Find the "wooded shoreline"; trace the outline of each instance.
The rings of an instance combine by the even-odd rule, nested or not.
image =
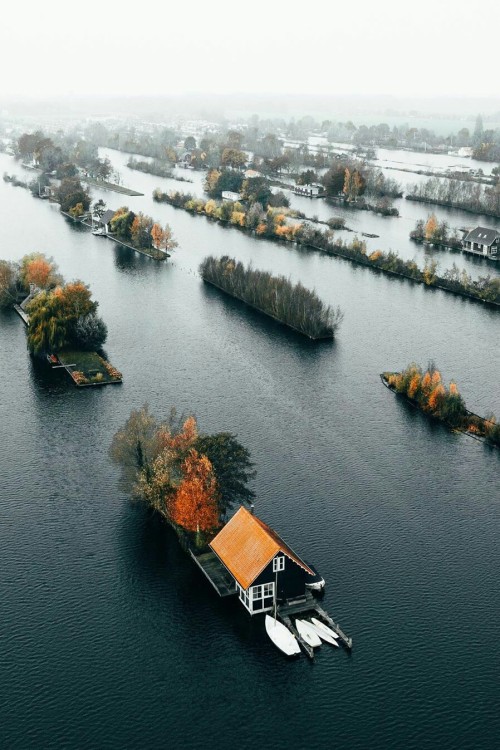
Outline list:
[[[425,287],[434,288],[481,303],[495,309],[500,309],[500,285],[495,299],[486,299],[468,289],[464,288],[462,282],[438,276],[433,272],[426,273],[426,267],[422,270],[412,261],[404,261],[395,253],[390,253],[386,255],[380,251],[367,255],[366,250],[361,243],[341,244],[329,238],[318,230],[310,232],[314,239],[322,241],[321,245],[316,244],[306,237],[301,238],[300,233],[296,233],[291,240],[283,236],[278,236],[271,234],[259,234],[254,230],[207,213],[203,211],[191,210],[166,194],[162,194],[160,202],[166,202],[176,208],[182,209],[193,215],[201,215],[208,219],[224,226],[230,226],[257,239],[264,239],[296,245],[329,255],[343,258],[357,264],[388,275],[406,279],[421,284]],[[384,267],[384,264],[396,266],[397,268]],[[471,280],[472,285],[479,283]]]

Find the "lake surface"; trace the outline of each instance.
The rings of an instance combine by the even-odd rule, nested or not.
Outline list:
[[[322,199],[311,199],[296,195],[290,190],[284,189],[285,193],[290,200],[291,207],[302,212],[309,217],[315,216],[324,222],[333,217],[342,217],[351,231],[338,231],[335,235],[350,243],[355,235],[362,237],[363,233],[376,234],[375,238],[363,238],[369,251],[380,249],[386,252],[392,250],[405,259],[415,259],[422,268],[428,258],[438,261],[440,272],[454,264],[464,269],[474,278],[489,275],[500,275],[500,264],[466,254],[421,245],[410,240],[409,235],[414,228],[417,220],[426,218],[433,212],[439,221],[446,221],[451,229],[465,227],[473,228],[478,225],[500,229],[500,221],[491,217],[478,216],[463,211],[398,199],[393,202],[400,212],[400,217],[384,217],[368,211],[360,211],[345,205],[334,205]],[[100,154],[109,158],[119,171],[123,184],[145,192],[145,198],[134,199],[110,193],[95,192],[113,208],[125,203],[135,210],[145,210],[156,217],[161,209],[150,199],[153,189],[160,186],[163,191],[174,190],[204,197],[203,184],[207,173],[186,169],[175,169],[176,173],[190,182],[181,182],[174,179],[164,179],[129,169],[126,165],[131,155],[109,149],[100,149]],[[413,182],[428,178],[414,174],[382,169],[388,176],[401,182],[403,187],[409,182]],[[440,155],[426,154],[430,162]],[[393,152],[404,155],[408,152]],[[418,158],[421,154],[412,154]]]
[[[109,330],[106,354],[124,374],[123,386],[76,390],[65,376],[29,359],[23,325],[13,311],[0,314],[1,491],[0,508],[0,746],[9,750],[32,748],[272,748],[299,750],[307,747],[364,748],[497,748],[500,734],[498,624],[500,612],[500,453],[430,422],[381,386],[379,372],[434,358],[446,379],[455,378],[470,410],[500,415],[498,313],[452,295],[383,276],[341,260],[258,240],[150,200],[152,188],[167,181],[123,169],[123,182],[146,193],[136,198],[94,191],[113,208],[126,204],[171,224],[180,244],[173,261],[162,266],[66,221],[55,206],[32,198],[27,191],[0,182],[2,258],[16,259],[35,249],[54,256],[65,278],[88,282]],[[315,660],[286,661],[265,636],[262,618],[249,618],[237,602],[220,600],[178,546],[169,530],[124,495],[107,452],[114,433],[144,401],[159,417],[175,407],[196,413],[202,430],[236,432],[256,462],[256,513],[276,529],[297,552],[316,565],[328,583],[323,605],[355,641],[352,654],[323,645]],[[342,306],[346,318],[334,343],[313,344],[202,284],[195,269],[208,253],[231,255],[312,286],[326,302]],[[0,154],[1,171],[13,171],[13,160]]]

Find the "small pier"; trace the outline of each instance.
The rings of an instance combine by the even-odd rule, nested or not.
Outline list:
[[[279,618],[282,622],[290,631],[295,637],[306,654],[310,659],[314,659],[314,649],[310,645],[306,643],[300,635],[289,617],[282,614],[278,614]]]
[[[234,580],[227,570],[213,551],[210,551],[196,556],[190,549],[191,557],[217,592],[220,597],[224,597],[231,596],[236,594],[236,585]]]
[[[16,304],[13,305],[14,309],[18,314],[26,325],[30,324],[29,323],[29,318],[28,314],[24,311],[20,305]]]
[[[293,625],[291,625],[291,616],[299,617],[308,613],[312,614],[322,621],[336,633],[345,648],[351,652],[353,643],[352,638],[347,636],[341,628],[329,615],[321,606],[311,593],[307,591],[304,597],[300,597],[300,599],[289,600],[285,603],[278,606],[277,613],[280,619],[291,631],[295,636],[309,657],[312,658],[312,649],[301,639]]]

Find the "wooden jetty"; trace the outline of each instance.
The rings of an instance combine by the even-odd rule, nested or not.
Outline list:
[[[198,554],[190,549],[190,556],[220,597],[237,595],[242,606],[252,615],[270,615],[278,619],[291,633],[309,658],[314,659],[314,650],[296,628],[295,618],[311,613],[331,628],[349,651],[352,647],[352,641],[319,604],[306,583],[312,584],[318,573],[298,557],[276,532],[255,516],[253,512],[241,506],[234,516],[225,524],[210,542],[208,551]]]
[[[16,304],[13,305],[14,309],[18,314],[26,325],[30,324],[29,323],[29,318],[28,314],[24,311],[20,305]]]
[[[300,597],[299,599],[289,600],[283,604],[278,605],[277,612],[279,618],[291,631],[295,636],[308,655],[312,658],[311,649],[298,635],[294,627],[290,625],[292,615],[295,617],[311,613],[322,621],[336,633],[344,646],[349,652],[352,648],[353,642],[351,637],[348,637],[338,624],[333,621],[333,620],[309,591],[307,591],[304,597]]]
[[[191,557],[220,596],[223,597],[231,596],[236,594],[236,585],[234,580],[220,561],[213,551],[210,551],[196,556],[190,549]]]
[[[282,623],[286,626],[295,637],[306,654],[310,659],[314,659],[314,649],[310,645],[306,643],[300,635],[289,617],[285,615],[281,614],[278,617]]]

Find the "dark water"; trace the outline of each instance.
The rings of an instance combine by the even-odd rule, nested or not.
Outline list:
[[[153,205],[148,195],[158,179],[138,174],[137,186],[149,184],[144,199],[103,194],[111,208],[126,203],[171,223],[181,244],[174,263],[163,267],[66,223],[55,208],[1,182],[1,257],[14,259],[33,249],[53,254],[66,278],[80,277],[89,283],[109,328],[108,357],[125,374],[123,386],[75,390],[63,375],[32,363],[27,353],[22,322],[11,312],[0,316],[1,491],[0,514],[0,747],[5,748],[304,748],[498,748],[500,569],[498,534],[500,524],[499,455],[475,441],[428,422],[382,387],[379,372],[434,358],[447,378],[455,377],[470,408],[482,415],[492,408],[500,417],[498,314],[471,302],[381,276],[343,262],[255,240],[168,207]],[[323,646],[315,660],[286,661],[265,637],[262,620],[248,618],[236,602],[221,602],[182,553],[170,532],[121,493],[107,451],[113,432],[146,400],[159,416],[172,406],[195,412],[205,431],[232,430],[251,451],[258,469],[256,510],[300,553],[315,563],[327,580],[325,606],[355,640],[352,655]],[[201,284],[194,271],[206,253],[228,253],[315,286],[322,298],[345,309],[345,322],[334,344],[313,345]],[[2,171],[11,165],[0,157]]]

